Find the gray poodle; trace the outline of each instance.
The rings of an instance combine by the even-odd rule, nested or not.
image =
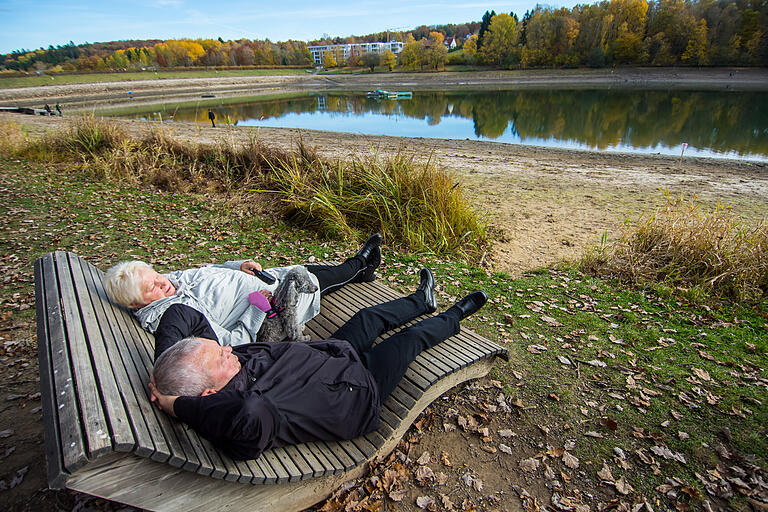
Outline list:
[[[278,342],[283,340],[294,341],[309,341],[310,336],[302,334],[303,325],[298,322],[296,307],[300,293],[307,293],[311,294],[317,292],[317,286],[313,284],[305,267],[301,266],[296,266],[288,272],[277,287],[273,295],[273,310],[276,314],[270,313],[261,326],[257,335],[257,342]]]

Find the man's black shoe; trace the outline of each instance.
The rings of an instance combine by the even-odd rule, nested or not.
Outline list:
[[[380,263],[380,249],[379,249],[382,239],[381,235],[379,233],[375,233],[370,236],[357,253],[355,257],[360,257],[368,265],[374,263],[371,258],[375,259],[377,256]]]
[[[456,309],[460,314],[460,320],[464,319],[478,311],[487,301],[487,295],[484,291],[480,290],[472,293],[466,296],[453,305],[450,309]]]
[[[423,268],[420,272],[420,283],[418,289],[424,292],[426,305],[430,314],[437,309],[437,300],[434,292],[435,284],[435,279],[433,274],[429,268]]]

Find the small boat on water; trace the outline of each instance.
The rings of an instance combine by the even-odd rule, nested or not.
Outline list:
[[[408,99],[412,98],[412,91],[388,91],[379,89],[375,91],[371,91],[367,92],[366,96],[371,98],[382,99]]]

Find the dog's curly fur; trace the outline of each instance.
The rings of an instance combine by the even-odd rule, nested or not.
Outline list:
[[[273,294],[274,304],[284,309],[274,317],[265,319],[257,335],[257,340],[261,342],[298,341],[308,341],[310,336],[302,334],[303,326],[298,320],[296,306],[298,302],[300,293],[313,293],[317,292],[317,286],[312,281],[306,268],[302,266],[296,266],[290,270],[281,281]]]

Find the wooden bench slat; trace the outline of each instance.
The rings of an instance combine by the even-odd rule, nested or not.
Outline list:
[[[131,415],[127,413],[124,403],[127,399],[122,390],[130,390],[127,379],[121,369],[121,364],[112,364],[107,353],[107,336],[111,336],[111,329],[103,330],[98,318],[91,294],[92,287],[86,286],[86,278],[79,260],[76,256],[71,256],[68,261],[84,328],[88,333],[88,345],[92,359],[91,366],[98,368],[99,376],[94,376],[108,428],[102,435],[107,437],[111,434],[113,448],[118,451],[131,451],[138,446],[134,434],[134,428],[141,428],[138,421],[136,427],[132,426],[128,419]],[[140,413],[136,419],[143,420]],[[141,447],[142,452],[147,447]],[[98,304],[98,294],[96,298]]]
[[[407,409],[411,409],[415,405],[416,401],[399,386],[392,391],[391,396],[393,396]]]
[[[178,466],[189,471],[196,471],[200,466],[200,462],[191,444],[181,423],[163,413],[159,413],[160,424],[164,433],[165,439],[169,441],[169,447],[173,450],[169,465],[178,462]],[[141,361],[141,369],[145,387],[147,385],[152,366],[151,346],[149,340],[150,335],[134,322],[130,326],[137,340],[137,353]],[[149,393],[147,386],[146,390],[148,397]]]
[[[265,450],[257,460],[261,462],[266,462],[271,468],[276,475],[277,478],[276,483],[283,483],[288,482],[291,477],[291,475],[286,469],[276,455],[273,450]]]
[[[321,444],[327,447],[333,454],[339,462],[339,467],[345,471],[350,469],[355,466],[355,462],[340,445],[340,444],[336,442],[331,442],[321,441],[317,444]]]
[[[38,357],[40,376],[41,400],[43,415],[49,421],[43,421],[44,435],[44,451],[47,463],[47,480],[52,489],[62,489],[66,481],[65,468],[58,410],[55,384],[54,367],[51,354],[51,340],[48,335],[56,337],[63,336],[56,305],[49,305],[45,293],[53,293],[57,288],[54,277],[49,274],[45,276],[44,267],[46,261],[50,261],[50,257],[46,257],[37,261],[34,266],[37,325]],[[79,452],[84,459],[84,449]],[[50,271],[51,265],[47,265]]]
[[[301,479],[311,478],[317,476],[323,472],[323,468],[322,467],[309,449],[302,445],[296,446],[289,445],[284,447],[286,452],[296,465],[301,473]]]
[[[220,453],[220,457],[226,469],[226,473],[224,476],[224,480],[236,482],[240,478],[241,474],[234,461],[227,455],[223,453]]]
[[[311,444],[315,453],[323,456],[328,462],[330,466],[331,470],[334,474],[344,471],[344,465],[328,447],[326,444],[320,441],[316,441]]]
[[[272,450],[275,455],[289,474],[289,481],[294,482],[302,479],[303,473],[299,468],[296,462],[290,456],[284,446]]]
[[[307,442],[309,443],[304,443],[304,447],[313,454],[321,466],[323,471],[317,476],[322,476],[326,475],[333,474],[336,469],[323,452],[321,448],[314,442]]]
[[[249,470],[251,477],[250,483],[255,484],[262,484],[270,482],[268,476],[273,474],[267,464],[260,463],[254,460],[247,461],[247,467]],[[271,481],[271,483],[276,483],[276,479]]]
[[[72,372],[74,378],[72,384],[75,388],[75,394],[82,419],[82,424],[89,458],[94,458],[107,453],[113,447],[109,435],[109,429],[102,406],[98,390],[98,384],[93,373],[93,366],[87,346],[77,299],[66,253],[56,252],[54,256],[58,272],[62,309],[67,340],[68,352],[71,358]]]
[[[114,344],[110,349],[116,352],[115,361],[118,357],[123,366],[125,374],[129,382],[129,386],[121,386],[121,392],[125,394],[134,427],[138,445],[135,453],[139,455],[146,450],[151,452],[148,456],[152,459],[162,463],[168,461],[171,455],[168,445],[160,427],[157,416],[158,412],[146,399],[146,393],[143,382],[135,361],[135,344],[131,341],[126,340],[126,333],[124,319],[120,311],[108,301],[101,282],[101,276],[95,267],[81,260],[81,268],[89,270],[90,280],[87,281],[97,288],[107,325],[111,331]],[[139,423],[142,418],[144,427]],[[138,413],[134,412],[138,408]]]

